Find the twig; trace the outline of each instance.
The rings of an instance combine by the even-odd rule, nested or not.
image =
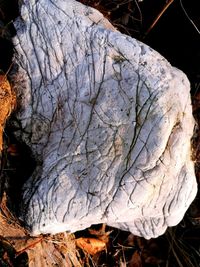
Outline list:
[[[198,33],[200,34],[200,31],[196,25],[191,18],[190,18],[183,5],[182,0],[180,0],[180,5],[184,13],[187,18],[191,23]]]
[[[144,39],[154,27],[157,23],[159,19],[160,19],[163,14],[167,9],[174,1],[175,0],[169,0],[165,5],[161,11],[157,16],[151,25],[145,33],[143,37]]]
[[[26,247],[16,252],[15,257],[16,257],[30,249],[34,247],[44,239],[43,235],[42,237],[36,238],[38,239],[34,242],[33,242]]]

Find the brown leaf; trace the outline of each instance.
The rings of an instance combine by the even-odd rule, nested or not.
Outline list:
[[[22,248],[24,243],[26,244],[28,237],[29,239],[28,232],[22,227],[21,227],[19,222],[17,218],[16,219],[8,209],[6,205],[6,196],[4,192],[3,196],[2,201],[0,205],[1,210],[0,217],[0,236],[4,237],[7,241],[8,242],[13,246],[15,250],[21,249]]]
[[[0,236],[2,236],[6,242],[15,249],[15,255],[16,257],[24,252],[28,253],[29,267],[50,267],[54,266],[65,267],[71,267],[73,266],[80,267],[82,266],[79,262],[74,236],[66,233],[59,234],[52,236],[45,236],[31,237],[26,229],[21,226],[19,221],[13,216],[7,208],[6,203],[6,198],[4,194],[0,207],[2,212],[0,212]]]
[[[0,74],[0,151],[2,150],[2,146],[3,142],[2,138],[3,134],[3,130],[5,122],[7,118],[10,114],[14,107],[15,103],[15,96],[11,89],[10,85],[5,75],[4,74]]]
[[[129,267],[142,267],[142,262],[141,257],[138,251],[135,251],[129,263]]]
[[[92,255],[96,255],[95,254],[102,251],[106,249],[106,243],[104,241],[94,238],[81,238],[83,237],[76,239],[76,245],[83,250],[88,253]]]
[[[54,266],[65,267],[71,267],[73,266],[80,267],[82,266],[79,261],[77,257],[77,253],[74,240],[74,236],[66,233],[61,233],[63,234],[58,234],[54,236],[44,237],[43,240],[35,245],[33,248],[29,248],[27,251],[29,259],[29,267],[50,267]]]

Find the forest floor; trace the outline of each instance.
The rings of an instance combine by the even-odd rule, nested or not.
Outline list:
[[[0,64],[0,151],[2,147],[0,162],[0,267],[16,267],[33,266],[37,267],[54,266],[85,266],[154,267],[200,267],[200,195],[199,191],[194,201],[186,213],[184,218],[178,226],[168,229],[165,234],[158,238],[149,240],[135,236],[128,232],[121,231],[104,225],[97,225],[73,235],[61,234],[53,236],[46,235],[35,238],[31,237],[14,214],[8,209],[16,209],[19,197],[17,193],[23,182],[23,178],[28,176],[34,167],[34,162],[30,159],[28,150],[23,144],[19,144],[12,135],[9,125],[5,125],[5,121],[15,106],[15,97],[7,79],[11,67],[12,49],[11,37],[14,33],[12,22],[18,15],[17,0],[0,0],[0,49],[1,53]],[[133,0],[81,0],[80,2],[93,6],[103,13],[113,24],[117,29],[142,41],[158,51],[169,60],[171,64],[183,70],[187,75],[191,83],[191,95],[193,107],[193,113],[197,124],[193,141],[193,158],[195,162],[196,175],[198,184],[200,184],[200,67],[200,13],[195,0],[187,1],[171,0],[167,1],[145,0],[141,1]]]

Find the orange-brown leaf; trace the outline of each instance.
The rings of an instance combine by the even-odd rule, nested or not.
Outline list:
[[[13,247],[16,257],[24,252],[28,254],[29,267],[50,267],[54,266],[65,267],[71,267],[73,266],[79,267],[83,266],[79,263],[75,242],[74,236],[66,233],[62,233],[55,235],[32,237],[29,234],[26,229],[21,226],[17,218],[14,217],[8,209],[7,207],[5,194],[4,193],[2,201],[0,204],[1,211],[0,212],[0,236],[7,242],[9,246]],[[7,255],[3,254],[6,261],[7,261]]]
[[[10,114],[15,104],[15,97],[12,91],[9,83],[5,75],[1,74],[0,75],[0,152],[2,149],[2,142],[3,144],[2,138],[4,125],[7,118]]]
[[[88,253],[92,255],[96,255],[95,254],[102,251],[106,249],[106,243],[104,241],[94,238],[81,238],[83,237],[76,239],[76,245],[83,250]]]

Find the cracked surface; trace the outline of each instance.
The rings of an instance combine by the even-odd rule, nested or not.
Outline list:
[[[17,34],[13,41],[16,49],[14,60],[19,69],[14,77],[20,107],[16,116],[19,128],[18,137],[29,145],[38,163],[36,170],[24,186],[22,216],[33,235],[66,231],[72,232],[83,229],[91,225],[104,222],[109,225],[130,231],[134,234],[150,238],[163,234],[167,227],[178,224],[196,194],[196,182],[193,163],[190,158],[191,149],[190,144],[194,124],[190,100],[190,87],[186,76],[179,70],[173,67],[158,53],[146,45],[115,30],[111,24],[97,11],[72,0],[25,0],[21,8],[21,17],[14,22]]]

